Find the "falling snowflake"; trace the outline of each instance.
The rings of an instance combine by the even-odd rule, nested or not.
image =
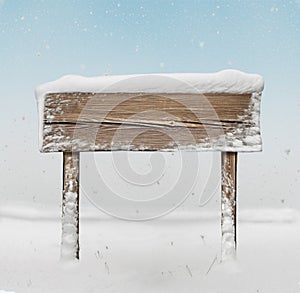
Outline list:
[[[279,11],[279,8],[277,7],[273,7],[269,10],[272,12],[276,12],[275,13]]]

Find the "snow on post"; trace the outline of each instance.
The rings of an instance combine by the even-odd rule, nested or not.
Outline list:
[[[229,258],[235,258],[236,250],[236,191],[237,156],[237,152],[223,152],[222,155],[222,165],[221,204],[221,220],[222,242],[222,254],[221,259],[225,260]]]
[[[62,211],[62,232],[61,255],[61,259],[79,259],[79,153],[63,153],[63,188]]]

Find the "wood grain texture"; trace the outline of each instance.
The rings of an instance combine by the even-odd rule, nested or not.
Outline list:
[[[222,165],[221,196],[221,220],[222,242],[222,260],[235,257],[237,243],[236,226],[237,220],[236,222],[237,214],[236,216],[237,185],[237,152],[222,152],[222,156],[221,161]]]
[[[222,121],[233,121],[244,122],[245,116],[244,110],[248,109],[251,98],[251,94],[243,95],[215,95],[209,94],[205,95],[185,94],[151,94],[115,94],[64,93],[60,94],[47,94],[45,100],[45,104],[44,119],[45,123],[66,122],[73,123],[114,121],[123,122],[133,118],[138,113],[154,110],[166,115],[155,117],[161,121],[169,121],[172,116],[175,117],[181,121],[198,122],[199,118],[203,120],[213,121],[217,118]],[[148,121],[149,117],[140,114],[139,118]]]
[[[261,147],[261,142],[253,96],[249,94],[242,95],[218,94],[199,95],[191,94],[124,94],[120,93],[110,94],[80,93],[58,93],[45,95],[43,118],[42,152],[61,151],[92,151],[127,150],[173,150],[177,148],[192,150],[220,150],[259,151]]]

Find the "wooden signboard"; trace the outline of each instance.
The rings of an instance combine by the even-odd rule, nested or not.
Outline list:
[[[261,140],[259,120],[260,112],[260,98],[263,85],[263,81],[251,88],[251,82],[249,88],[245,90],[243,85],[257,79],[247,76],[245,83],[241,83],[240,75],[237,75],[237,81],[235,85],[232,71],[230,81],[233,86],[226,87],[226,77],[222,88],[217,78],[215,89],[210,84],[210,89],[205,93],[206,84],[202,82],[202,91],[196,90],[180,92],[180,88],[168,90],[160,85],[152,84],[151,90],[144,90],[140,84],[132,93],[125,85],[123,93],[120,87],[116,89],[92,91],[68,88],[61,91],[55,87],[44,91],[39,95],[40,103],[40,152],[63,152],[63,194],[62,221],[63,225],[62,242],[62,256],[79,258],[79,152],[110,151],[175,151],[179,149],[189,151],[220,151],[222,155],[222,201],[221,211],[222,215],[222,250],[223,258],[234,254],[236,247],[236,235],[237,153],[261,151]],[[205,76],[201,76],[200,80],[205,80]],[[214,77],[209,77],[210,81],[214,81]],[[240,83],[242,89],[238,91]]]

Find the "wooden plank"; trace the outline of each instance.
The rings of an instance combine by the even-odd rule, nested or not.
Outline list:
[[[43,147],[43,152],[62,151],[94,151],[117,150],[170,150],[179,149],[196,150],[201,148],[203,150],[217,149],[219,147],[221,151],[224,146],[230,147],[230,139],[233,137],[228,135],[237,129],[235,123],[228,123],[224,126],[220,125],[204,125],[200,124],[195,127],[168,127],[152,125],[144,126],[146,125],[110,124],[96,124],[90,123],[88,124],[54,124],[46,126]],[[241,145],[243,144],[243,138],[249,126],[244,126],[240,133],[235,135],[234,139],[235,141],[239,136]]]
[[[80,158],[79,153],[63,152],[63,186],[62,209],[62,226],[61,257],[64,259],[79,259],[79,162]]]
[[[237,152],[222,152],[222,165],[221,204],[221,220],[222,242],[222,260],[235,257],[236,251],[237,242],[236,227],[237,222],[236,220],[236,216],[237,184]]]
[[[259,151],[261,147],[260,131],[253,113],[253,100],[251,95],[228,95],[212,94],[206,95],[184,94],[106,94],[80,93],[58,93],[46,95],[45,99],[42,150],[43,152],[62,151],[92,151],[127,150],[170,150],[178,148],[192,150],[249,151]]]
[[[216,119],[223,121],[244,122],[246,117],[250,121],[250,112],[245,118],[245,112],[251,103],[251,94],[240,95],[218,94],[207,94],[203,95],[187,94],[118,94],[68,93],[61,93],[59,94],[47,94],[45,98],[44,123],[55,123],[62,122],[73,123],[96,122],[123,122],[137,118],[140,121],[154,120],[157,121],[168,121],[173,120],[199,123],[199,121],[215,121]],[[149,111],[158,111],[156,116],[144,115]],[[136,114],[143,114],[135,117]]]

